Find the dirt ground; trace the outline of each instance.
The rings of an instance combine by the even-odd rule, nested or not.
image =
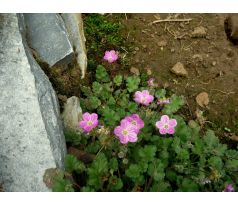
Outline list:
[[[196,119],[195,111],[198,109],[204,111],[204,115],[207,119],[207,125],[216,129],[224,132],[224,128],[232,132],[237,132],[238,118],[238,47],[229,42],[224,31],[224,20],[227,14],[130,14],[126,14],[123,23],[126,26],[125,33],[128,43],[134,44],[135,49],[131,58],[131,65],[139,69],[151,69],[153,72],[152,76],[156,78],[161,86],[169,87],[172,91],[178,95],[183,95],[187,101],[187,108],[184,115],[191,119]],[[182,62],[188,73],[188,77],[179,77],[169,71],[177,62]],[[205,108],[200,107],[196,102],[196,96],[202,92],[208,93],[209,103]],[[151,24],[155,20],[168,18],[173,19],[191,19],[190,21],[184,22],[163,22]],[[197,37],[192,37],[192,33],[195,28],[200,26],[204,27],[207,33]]]

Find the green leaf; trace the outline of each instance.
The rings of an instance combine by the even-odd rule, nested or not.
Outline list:
[[[109,162],[109,169],[114,170],[112,171],[117,171],[118,169],[118,162],[116,158],[112,158]]]
[[[196,184],[193,180],[186,178],[184,178],[181,185],[180,190],[186,192],[194,192],[199,191],[199,188],[197,182]]]
[[[219,170],[221,170],[223,166],[223,163],[220,157],[216,156],[213,156],[208,159],[208,163],[211,167],[211,168]]]
[[[174,96],[171,98],[171,102],[170,104],[166,104],[163,110],[161,111],[165,114],[170,115],[177,112],[184,104],[184,101],[182,97],[178,96]]]
[[[92,88],[94,93],[98,98],[100,96],[102,91],[103,91],[103,87],[102,84],[99,83],[95,81],[94,83],[93,81]]]
[[[138,108],[138,105],[136,103],[132,102],[131,101],[128,105],[128,111],[132,114],[136,112]]]
[[[140,176],[141,171],[139,166],[136,164],[130,164],[129,168],[127,169],[125,173],[127,177],[131,178],[132,179],[138,179]]]
[[[155,97],[158,99],[165,98],[166,92],[166,90],[164,89],[159,89],[161,90],[157,90],[155,93]]]
[[[127,84],[126,82],[127,89],[129,92],[133,92],[133,91],[137,90],[140,82],[140,78],[137,76],[130,76],[132,77],[128,77],[126,80]]]
[[[150,162],[148,161],[153,161],[157,150],[156,147],[157,146],[151,145],[146,145],[145,147],[140,149],[139,151],[139,155],[141,158],[141,159]]]
[[[83,93],[86,97],[88,97],[92,95],[92,91],[90,87],[85,86],[81,86],[80,88]]]
[[[84,164],[75,157],[75,156],[67,154],[65,158],[65,170],[68,172],[73,173],[71,172],[76,171],[78,173],[80,173],[85,170],[85,168]]]
[[[102,112],[103,118],[104,116],[104,121],[107,125],[111,126],[115,126],[120,119],[120,118],[116,112],[108,107],[105,107]]]
[[[66,142],[71,143],[73,145],[79,145],[81,142],[81,135],[70,129],[65,129],[64,132]]]
[[[116,176],[111,176],[109,179],[109,183],[108,187],[109,191],[120,191],[118,190],[122,189],[123,185],[123,183],[121,179]]]
[[[102,82],[109,82],[110,80],[109,76],[106,70],[102,65],[98,65],[96,71],[96,77],[97,81]]]
[[[91,108],[94,109],[98,108],[101,104],[101,102],[97,97],[93,96],[92,96],[88,98],[90,105]]]
[[[108,170],[108,162],[106,156],[105,157],[104,153],[100,153],[88,169],[88,182],[87,180],[88,185],[92,186],[97,190],[102,188],[104,181],[102,180],[103,176],[107,174]]]
[[[164,168],[163,162],[160,160],[155,160],[155,161],[149,164],[148,171],[148,175],[152,177],[155,181],[162,181],[164,178],[165,177]]]
[[[123,76],[121,75],[116,75],[113,80],[113,82],[114,82],[116,86],[120,86],[121,85],[123,80]]]
[[[62,176],[58,176],[54,178],[54,181],[52,189],[53,192],[74,192],[73,185],[68,179],[64,179]]]

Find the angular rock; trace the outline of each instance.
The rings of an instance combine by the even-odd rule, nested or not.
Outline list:
[[[27,46],[25,38],[21,37],[25,34],[23,16],[19,15],[19,22],[16,14],[0,14],[0,102],[0,169],[0,183],[5,191],[49,191],[43,181],[43,176],[46,169],[59,167],[63,169],[64,159],[66,152],[66,147],[62,127],[57,99],[54,91],[47,77],[36,62]],[[21,26],[22,35],[19,30],[19,26]]]
[[[84,35],[83,22],[81,14],[77,14],[73,13],[72,14],[68,13],[62,13],[61,16],[65,23],[66,28],[68,33],[71,44],[74,48],[76,53],[76,60],[77,64],[81,71],[82,72],[81,76],[82,80],[85,76],[86,71],[87,67],[87,62],[86,47],[85,45],[86,39]]]
[[[74,52],[70,42],[68,36],[63,20],[59,14],[49,13],[40,14],[39,12],[34,14],[24,14],[24,20],[26,25],[27,39],[28,45],[36,52],[38,60],[45,62],[51,67],[57,64],[67,64],[73,61],[74,56]]]
[[[209,102],[209,98],[208,93],[204,92],[199,93],[196,97],[196,101],[199,106],[203,107],[207,106]]]
[[[201,38],[206,37],[207,33],[207,29],[202,26],[198,26],[200,27],[195,27],[194,30],[191,35],[193,38]]]
[[[229,14],[227,18],[225,19],[224,23],[224,27],[227,37],[230,41],[236,45],[238,44],[238,14]]]
[[[68,98],[66,103],[64,105],[64,110],[62,114],[63,121],[66,128],[71,129],[77,131],[78,129],[79,122],[82,118],[82,110],[80,106],[80,102],[78,97],[74,96]]]
[[[138,76],[140,75],[140,73],[139,69],[135,67],[131,67],[130,70],[130,72]]]
[[[184,66],[181,62],[177,62],[170,70],[170,71],[178,76],[187,77],[188,76],[188,72],[187,71],[184,67]]]

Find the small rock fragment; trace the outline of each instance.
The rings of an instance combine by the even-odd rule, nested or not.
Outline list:
[[[65,127],[76,131],[78,130],[78,124],[79,122],[82,118],[82,110],[80,106],[79,98],[75,96],[73,96],[69,98],[68,97],[67,101],[64,106],[64,110],[62,114],[62,116],[64,124]]]
[[[140,75],[140,73],[139,69],[135,67],[131,67],[130,70],[130,72],[138,76]]]
[[[135,47],[135,51],[139,51],[139,47]]]
[[[216,61],[213,61],[212,64],[212,66],[216,66]]]
[[[158,42],[157,41],[157,45],[160,47],[164,47],[167,46],[167,41],[163,40],[162,40]]]
[[[208,93],[204,92],[202,92],[196,96],[196,101],[199,106],[203,107],[207,106],[209,102],[209,98]]]
[[[203,58],[201,54],[196,54],[192,56],[192,58],[198,60],[199,61],[203,61]]]
[[[198,26],[200,27],[195,27],[194,30],[191,35],[193,38],[201,38],[206,37],[207,33],[207,29],[202,26]]]
[[[184,67],[184,66],[181,62],[177,62],[170,70],[170,71],[178,76],[187,77],[188,76],[188,72],[187,71]]]
[[[150,68],[146,68],[147,72],[147,75],[150,75],[148,76],[152,75],[152,69]]]

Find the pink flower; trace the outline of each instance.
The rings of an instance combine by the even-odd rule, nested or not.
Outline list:
[[[155,79],[153,78],[151,78],[147,81],[148,85],[148,86],[153,87],[157,86],[154,84]]]
[[[141,104],[147,106],[154,100],[154,96],[150,95],[148,90],[143,90],[142,92],[140,91],[135,92],[134,99],[136,103]]]
[[[163,115],[160,120],[161,121],[157,121],[156,124],[156,126],[159,130],[160,134],[174,134],[175,132],[175,128],[177,124],[177,123],[176,119],[170,119],[169,116],[165,115]]]
[[[118,56],[116,52],[114,51],[116,50],[112,50],[110,51],[106,51],[104,55],[103,59],[109,62],[110,63],[111,63],[115,62],[118,58]]]
[[[159,99],[157,102],[157,106],[158,105],[168,104],[171,103],[170,99],[166,98],[161,98],[163,99]]]
[[[227,185],[223,191],[224,192],[234,192],[235,191],[233,186],[231,185],[233,184],[227,184]]]
[[[121,123],[125,121],[129,121],[127,122],[131,124],[131,126],[134,126],[136,131],[136,134],[138,134],[140,130],[140,129],[144,127],[144,121],[140,118],[138,114],[132,114],[132,115],[125,117],[121,122]]]
[[[135,127],[136,126],[131,126],[130,122],[129,122],[126,120],[122,120],[120,126],[118,126],[114,129],[114,133],[119,139],[122,144],[127,144],[129,142],[136,142],[138,140],[137,135],[137,131]]]
[[[82,119],[79,123],[79,127],[83,129],[86,133],[89,133],[93,128],[97,127],[98,123],[98,115],[95,113],[90,114],[90,113],[87,112],[83,114],[83,121]]]

